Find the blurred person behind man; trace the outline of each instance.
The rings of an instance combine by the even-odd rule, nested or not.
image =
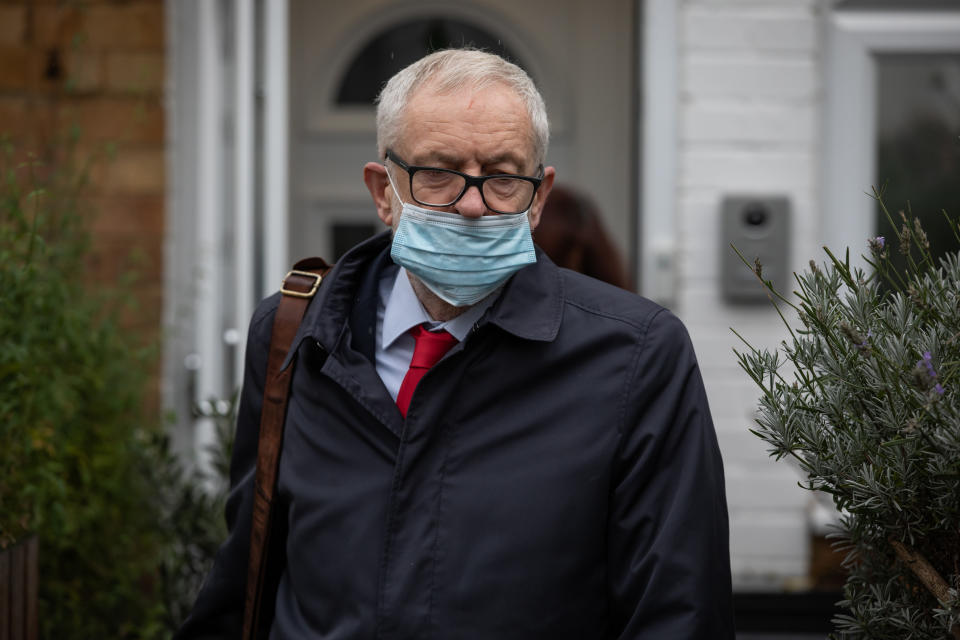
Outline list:
[[[592,199],[571,187],[555,184],[544,206],[540,222],[533,234],[534,240],[557,266],[571,269],[627,290],[632,289],[630,278],[619,250],[606,231],[599,210]]]
[[[733,639],[727,515],[721,459],[695,355],[683,325],[667,310],[628,292],[555,266],[531,241],[556,173],[546,162],[548,127],[544,102],[526,72],[497,56],[474,50],[444,50],[427,56],[391,77],[378,98],[378,161],[364,165],[363,176],[386,232],[348,251],[319,287],[287,359],[294,370],[280,462],[276,543],[283,556],[270,630],[271,638],[379,639]],[[178,638],[237,638],[240,632],[250,537],[254,468],[270,329],[280,294],[262,301],[250,326],[227,513],[230,533]]]

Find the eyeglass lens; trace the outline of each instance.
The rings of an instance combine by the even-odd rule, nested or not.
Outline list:
[[[455,202],[463,191],[466,182],[463,176],[451,172],[419,169],[412,176],[412,197],[422,204],[430,206],[447,206]],[[491,209],[505,213],[519,213],[527,209],[532,199],[535,188],[533,183],[520,178],[504,177],[487,179],[483,184],[482,194],[487,206]]]

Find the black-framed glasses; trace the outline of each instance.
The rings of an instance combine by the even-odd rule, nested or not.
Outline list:
[[[413,200],[422,206],[437,207],[446,207],[457,203],[471,186],[477,186],[486,208],[499,214],[514,214],[521,213],[529,209],[543,178],[543,166],[538,167],[539,177],[506,174],[498,174],[482,176],[472,176],[455,170],[435,167],[408,165],[388,149],[385,156],[409,174],[410,190]]]

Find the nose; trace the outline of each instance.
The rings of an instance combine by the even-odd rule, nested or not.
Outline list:
[[[454,206],[457,212],[464,217],[473,218],[478,218],[482,216],[486,213],[486,208],[481,194],[479,188],[475,186],[470,186],[460,199]]]

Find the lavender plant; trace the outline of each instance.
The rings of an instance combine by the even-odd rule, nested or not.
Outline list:
[[[935,261],[920,222],[901,211],[897,237],[869,239],[866,271],[854,266],[825,249],[828,260],[795,276],[798,288],[790,299],[763,280],[761,264],[752,265],[790,333],[775,350],[755,348],[740,336],[747,349],[735,352],[742,368],[762,389],[754,434],[770,445],[770,454],[777,459],[792,458],[807,477],[800,485],[829,494],[841,515],[834,542],[847,552],[843,563],[849,574],[841,604],[848,612],[834,618],[835,638],[921,639],[960,638],[960,340],[960,253],[950,253]],[[905,271],[892,267],[890,257],[895,250],[907,260]],[[892,221],[879,192],[874,192],[885,214]]]

